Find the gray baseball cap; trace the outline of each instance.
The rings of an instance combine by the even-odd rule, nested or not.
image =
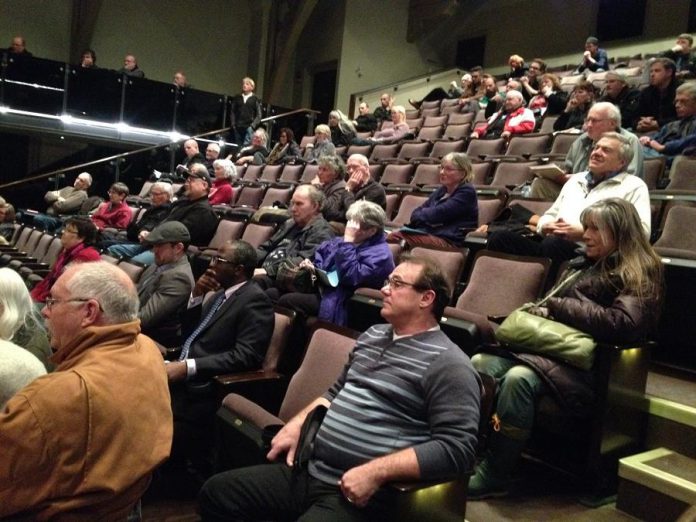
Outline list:
[[[143,241],[144,244],[150,245],[166,243],[175,243],[179,242],[186,243],[190,243],[190,234],[188,230],[181,222],[175,221],[169,221],[159,225],[149,233]]]

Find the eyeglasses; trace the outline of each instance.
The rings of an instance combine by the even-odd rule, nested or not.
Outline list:
[[[584,119],[585,123],[594,123],[592,124],[598,123],[604,121],[606,121],[610,118],[596,118],[588,117]]]
[[[223,257],[218,255],[215,255],[211,257],[210,265],[212,266],[215,265],[219,263],[230,265],[235,265],[239,264],[234,261],[229,260]]]
[[[45,307],[50,310],[54,305],[62,303],[79,302],[83,303],[89,301],[90,299],[81,298],[77,298],[62,300],[56,299],[51,297],[45,298]]]
[[[425,289],[419,287],[418,283],[410,283],[396,278],[392,276],[384,281],[383,288],[388,287],[392,290],[397,290],[404,287],[411,287],[415,289],[413,290],[420,291],[424,291]]]

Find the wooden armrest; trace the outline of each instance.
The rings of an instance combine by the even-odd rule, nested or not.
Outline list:
[[[285,376],[273,370],[258,370],[254,371],[251,371],[215,376],[214,379],[216,383],[225,386],[231,385],[235,383],[240,383],[267,380],[276,380],[281,379]]]

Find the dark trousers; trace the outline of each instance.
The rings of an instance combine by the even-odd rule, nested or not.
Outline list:
[[[383,491],[377,493],[365,508],[358,508],[349,503],[342,494],[338,486],[325,483],[311,477],[307,471],[295,471],[284,464],[268,464],[229,471],[215,475],[205,483],[198,496],[200,513],[203,521],[221,521],[286,520],[340,522],[378,520],[389,520],[389,508],[393,508],[393,495]]]
[[[574,242],[554,236],[546,236],[540,242],[521,235],[515,232],[505,231],[491,233],[488,237],[487,249],[500,252],[523,256],[542,257],[550,258],[554,261],[560,262],[571,259],[577,256],[576,252],[578,245]]]
[[[213,447],[215,414],[220,405],[220,401],[214,394],[211,383],[196,390],[187,383],[173,383],[170,387],[174,425],[174,430],[171,455],[172,462],[176,464],[182,464],[189,460],[202,474],[209,473],[212,468],[210,449]]]

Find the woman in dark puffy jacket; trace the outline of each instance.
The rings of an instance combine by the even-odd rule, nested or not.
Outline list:
[[[549,318],[591,335],[598,343],[625,344],[644,340],[654,323],[662,288],[662,263],[646,239],[638,214],[633,205],[622,199],[612,198],[597,202],[583,211],[581,218],[584,229],[585,256],[572,261],[550,298],[528,311],[536,315]],[[536,400],[542,394],[551,392],[569,413],[587,416],[593,405],[593,373],[537,354],[511,352],[503,347],[491,347],[471,358],[478,371],[494,376],[499,382],[496,411],[500,429],[492,436],[487,454],[469,483],[469,499],[478,499],[506,495],[511,474],[531,432]]]

